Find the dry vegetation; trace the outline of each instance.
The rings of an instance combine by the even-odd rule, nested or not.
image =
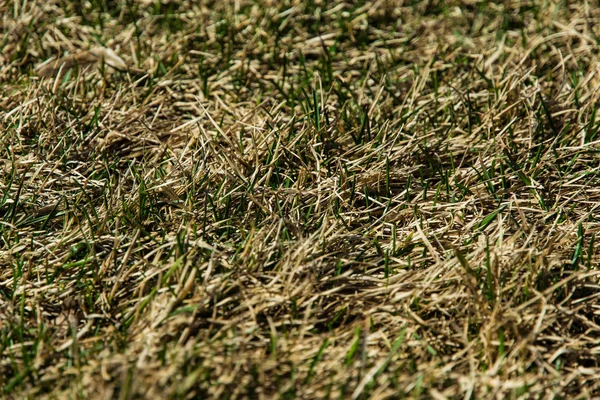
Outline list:
[[[288,0],[182,1],[156,0],[0,0],[0,387],[7,398],[467,398],[600,398],[599,216],[600,194],[599,38],[600,8],[588,2],[365,1],[337,2]]]

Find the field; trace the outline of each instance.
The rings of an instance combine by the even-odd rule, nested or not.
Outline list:
[[[546,1],[343,1],[0,0],[0,398],[188,399],[322,399],[435,399],[600,398],[600,121],[600,5],[586,2]]]

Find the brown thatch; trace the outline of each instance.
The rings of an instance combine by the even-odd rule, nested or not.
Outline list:
[[[7,398],[438,398],[600,398],[599,215],[600,196],[598,91],[599,8],[591,3],[555,2],[251,1],[0,1],[0,387]]]

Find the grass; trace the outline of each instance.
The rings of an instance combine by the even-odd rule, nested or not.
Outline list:
[[[234,1],[220,2],[109,0],[35,2],[0,0],[0,387],[5,398],[554,398],[596,398],[600,396],[598,248],[600,186],[598,46],[600,7],[569,2]],[[63,69],[49,78],[38,77],[35,67],[54,57],[64,57],[99,46],[112,49],[129,68],[114,70],[108,60]]]

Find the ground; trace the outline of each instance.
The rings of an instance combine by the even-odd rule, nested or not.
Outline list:
[[[600,398],[599,218],[600,214],[600,118],[597,114],[600,83],[600,7],[587,2],[543,1],[327,1],[0,0],[0,387],[5,398],[306,398],[467,398]]]

